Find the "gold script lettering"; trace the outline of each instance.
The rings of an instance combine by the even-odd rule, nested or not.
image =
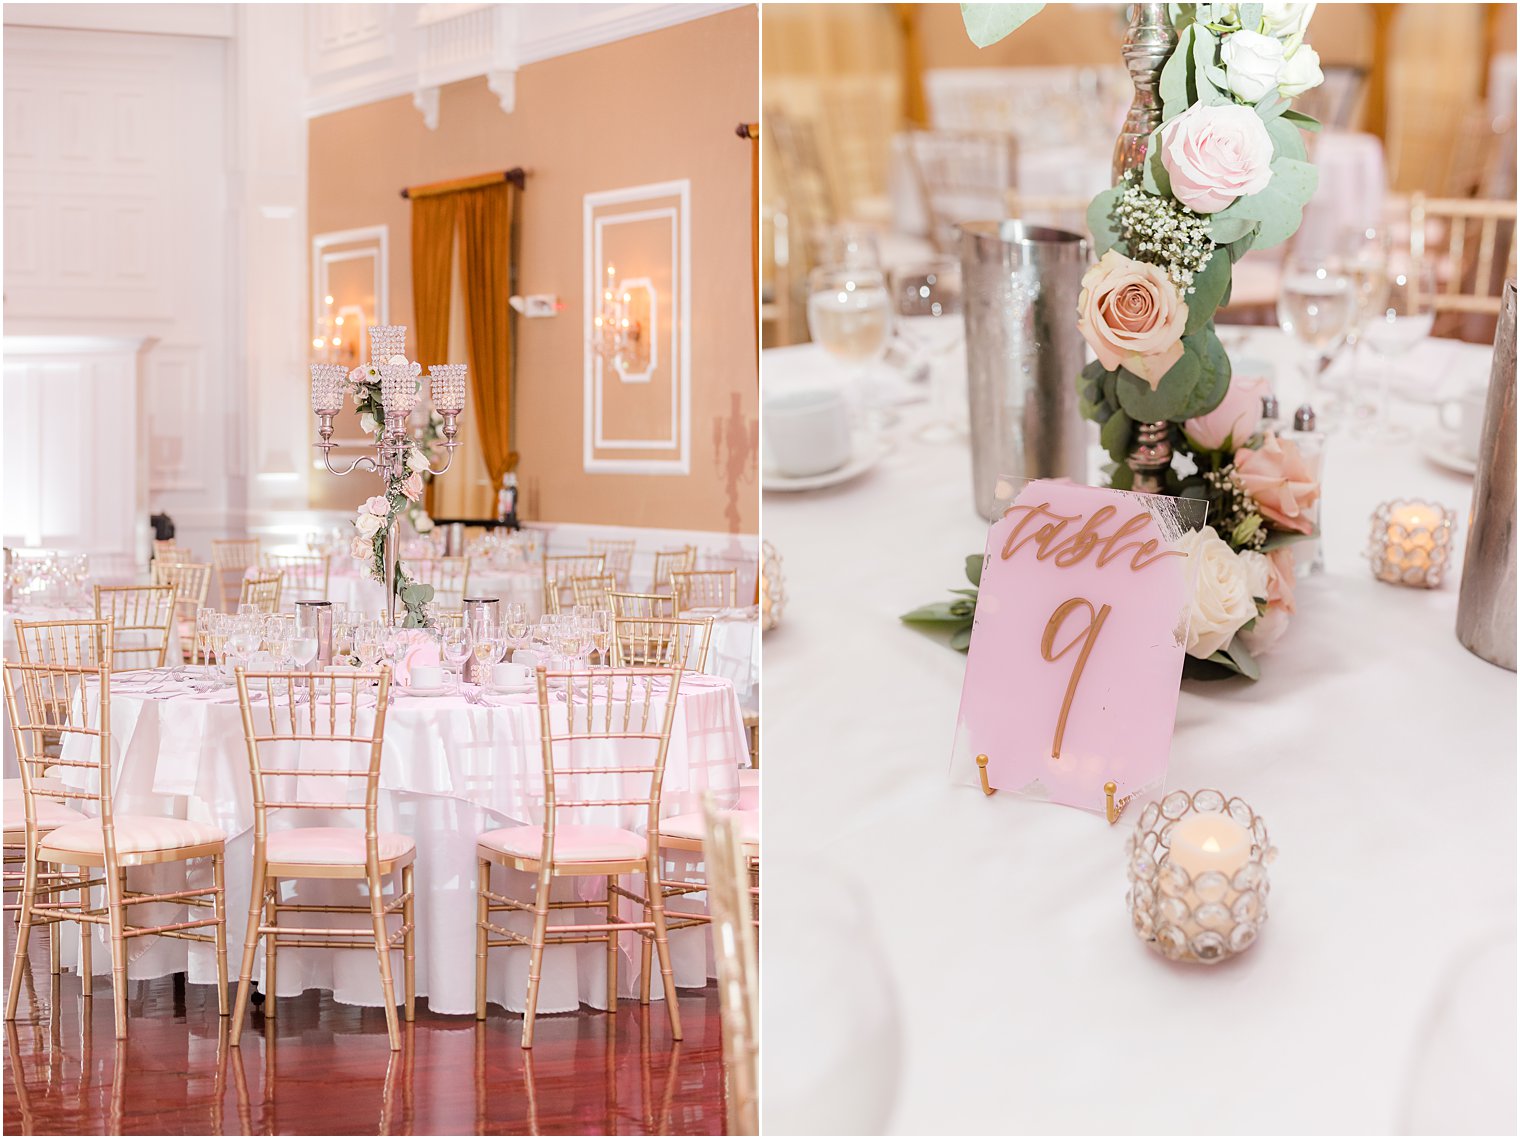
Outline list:
[[[1122,541],[1147,528],[1151,520],[1149,512],[1143,509],[1123,522],[1113,533],[1105,537],[1101,531],[1118,513],[1115,506],[1105,504],[1086,519],[1081,515],[1064,515],[1053,512],[1048,502],[1032,506],[1011,506],[1004,515],[1021,514],[1006,539],[1000,555],[1006,561],[1033,542],[1038,561],[1052,561],[1058,569],[1081,563],[1097,549],[1096,565],[1100,568],[1130,552],[1129,569],[1137,571],[1165,557],[1186,557],[1184,551],[1159,549],[1161,542],[1156,538],[1139,541]],[[1062,537],[1071,523],[1082,523],[1075,533]],[[1044,519],[1043,524],[1030,525]]]
[[[1041,655],[1048,662],[1055,663],[1081,642],[1082,647],[1073,667],[1061,706],[1052,745],[1051,757],[1059,759],[1066,725],[1075,694],[1094,644],[1112,607],[1105,603],[1097,610],[1087,598],[1070,598],[1054,610],[1045,627],[1041,641]],[[1058,651],[1053,653],[1054,643],[1067,616],[1078,607],[1085,607],[1089,614],[1088,627]]]

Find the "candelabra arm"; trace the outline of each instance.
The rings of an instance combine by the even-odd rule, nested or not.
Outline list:
[[[332,465],[330,453],[324,453],[324,461],[327,471],[341,476],[351,474],[354,470],[362,468],[372,472],[379,469],[374,459],[367,457],[358,458],[345,469],[338,469]]]
[[[423,473],[436,477],[440,476],[448,471],[451,467],[454,452],[452,447],[448,449],[445,463],[443,467],[435,470],[430,463]]]

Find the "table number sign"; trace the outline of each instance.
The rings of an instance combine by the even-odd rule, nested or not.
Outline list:
[[[1061,482],[1002,479],[1011,500],[989,531],[960,707],[951,774],[957,781],[1101,812],[1111,804],[1104,785],[1112,782],[1117,801],[1161,784],[1165,774],[1189,624],[1193,568],[1176,539],[1203,524],[1206,507],[1203,501],[1096,488]]]

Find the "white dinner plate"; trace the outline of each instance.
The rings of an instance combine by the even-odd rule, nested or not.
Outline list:
[[[451,691],[446,685],[424,687],[399,686],[401,695],[416,697],[435,697],[445,695]]]
[[[807,491],[835,486],[849,481],[872,469],[886,453],[888,447],[879,436],[857,433],[853,435],[852,458],[843,466],[820,474],[807,476],[787,476],[773,470],[764,470],[762,483],[764,491],[788,492]]]
[[[1477,468],[1476,457],[1468,454],[1461,446],[1453,433],[1441,432],[1423,444],[1423,453],[1428,460],[1441,468],[1470,477],[1475,476]]]

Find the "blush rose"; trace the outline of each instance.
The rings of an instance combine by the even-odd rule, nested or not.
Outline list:
[[[1273,141],[1253,108],[1236,104],[1210,105],[1196,104],[1167,123],[1161,131],[1161,161],[1169,176],[1173,193],[1182,203],[1200,215],[1222,211],[1240,197],[1253,195],[1266,188],[1271,179]]]
[[[1184,355],[1180,340],[1188,318],[1188,307],[1162,267],[1134,260],[1111,248],[1084,276],[1078,306],[1078,328],[1106,370],[1122,367],[1147,382],[1154,391],[1165,374]]]

